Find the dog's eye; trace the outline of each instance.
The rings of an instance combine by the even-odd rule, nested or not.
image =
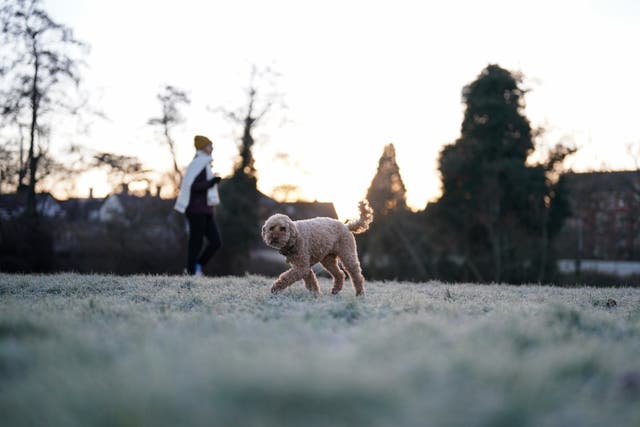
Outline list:
[[[280,231],[286,231],[286,227],[282,226],[280,227]]]
[[[275,227],[276,226],[271,226],[269,229],[269,231],[273,231]]]

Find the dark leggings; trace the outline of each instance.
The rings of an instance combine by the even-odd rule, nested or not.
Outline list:
[[[188,249],[187,270],[189,274],[194,274],[196,263],[204,266],[220,248],[222,243],[217,227],[214,216],[207,214],[200,214],[188,213],[186,214],[189,225],[189,238]],[[202,251],[203,236],[207,238],[207,244]]]

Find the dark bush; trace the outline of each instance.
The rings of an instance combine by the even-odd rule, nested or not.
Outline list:
[[[34,272],[43,273],[52,271],[54,258],[53,249],[52,225],[49,221],[42,219],[19,218],[21,219],[0,220],[0,271],[18,273]]]

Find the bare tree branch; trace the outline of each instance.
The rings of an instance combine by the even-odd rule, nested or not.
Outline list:
[[[157,97],[160,102],[162,112],[160,116],[150,118],[147,122],[147,124],[160,129],[163,136],[164,143],[169,149],[173,163],[172,184],[175,192],[177,195],[182,177],[182,173],[178,166],[174,139],[171,135],[172,130],[178,125],[184,122],[184,119],[180,112],[180,105],[189,105],[191,101],[186,92],[171,85],[165,85],[163,89],[158,93]]]
[[[45,139],[49,132],[46,123],[52,123],[52,113],[57,113],[61,110],[71,114],[75,112],[67,101],[71,93],[69,86],[77,89],[80,79],[79,66],[83,64],[81,59],[86,53],[87,45],[73,37],[72,30],[52,20],[43,8],[41,0],[6,0],[0,10],[0,19],[2,30],[0,37],[3,45],[12,47],[1,51],[0,63],[11,65],[2,69],[2,76],[6,83],[0,97],[3,116],[19,128],[28,122],[29,132],[29,143],[26,164],[28,170],[27,193],[27,213],[32,216],[36,216],[35,201],[36,184],[40,176],[39,168],[43,166],[40,162],[47,159]]]

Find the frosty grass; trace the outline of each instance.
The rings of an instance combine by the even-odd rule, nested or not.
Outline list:
[[[319,282],[325,295],[314,298],[300,282],[275,297],[268,292],[272,279],[256,276],[213,278],[146,276],[128,277],[66,274],[45,276],[0,274],[0,423],[4,426],[352,426],[625,426],[640,427],[640,288],[559,288],[555,287],[426,283],[368,282],[366,297],[356,299],[349,283],[337,297],[329,294],[331,283],[325,278]]]

